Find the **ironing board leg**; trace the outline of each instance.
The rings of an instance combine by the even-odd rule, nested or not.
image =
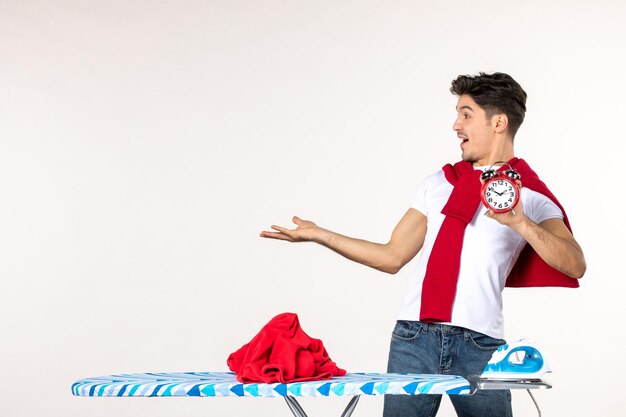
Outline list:
[[[289,396],[285,396],[285,401],[286,399],[287,404],[294,415],[296,417],[308,417],[307,415],[294,397]]]
[[[344,411],[341,416],[342,417],[350,417],[355,409],[357,405],[360,395],[357,395],[352,398],[346,407]]]
[[[296,399],[296,398],[289,396],[285,396],[285,401],[295,417],[308,417],[307,415]],[[360,395],[352,397],[352,398],[342,413],[341,417],[350,417],[354,411],[357,405]]]

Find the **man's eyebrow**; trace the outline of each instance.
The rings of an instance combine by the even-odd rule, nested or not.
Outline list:
[[[472,111],[473,111],[473,108],[471,106],[467,105],[464,105],[462,106],[456,110],[459,111],[466,109]]]

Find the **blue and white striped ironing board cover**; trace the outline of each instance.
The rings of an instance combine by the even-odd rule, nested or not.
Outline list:
[[[203,397],[316,397],[371,395],[383,395],[387,394],[400,395],[435,394],[470,395],[470,383],[460,376],[449,375],[364,373],[349,373],[342,377],[337,377],[327,380],[290,383],[249,383],[245,384],[238,382],[233,372],[184,372],[182,373],[143,373],[114,375],[82,379],[75,382],[72,386],[72,393],[77,396],[102,397],[161,397],[180,396]]]

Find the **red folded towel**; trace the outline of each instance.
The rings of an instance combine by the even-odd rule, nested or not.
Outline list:
[[[237,380],[243,383],[255,382],[272,383],[278,382],[283,383],[310,380],[330,379],[331,377],[345,375],[346,371],[337,367],[336,363],[331,360],[321,340],[310,338],[301,328],[296,314],[290,313],[282,313],[270,320],[252,340],[230,355],[227,361],[228,367],[237,375]]]

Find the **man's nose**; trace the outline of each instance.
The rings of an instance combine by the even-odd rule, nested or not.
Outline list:
[[[461,125],[460,120],[461,119],[457,118],[454,123],[453,126],[453,130],[459,132],[457,131],[461,130]]]

